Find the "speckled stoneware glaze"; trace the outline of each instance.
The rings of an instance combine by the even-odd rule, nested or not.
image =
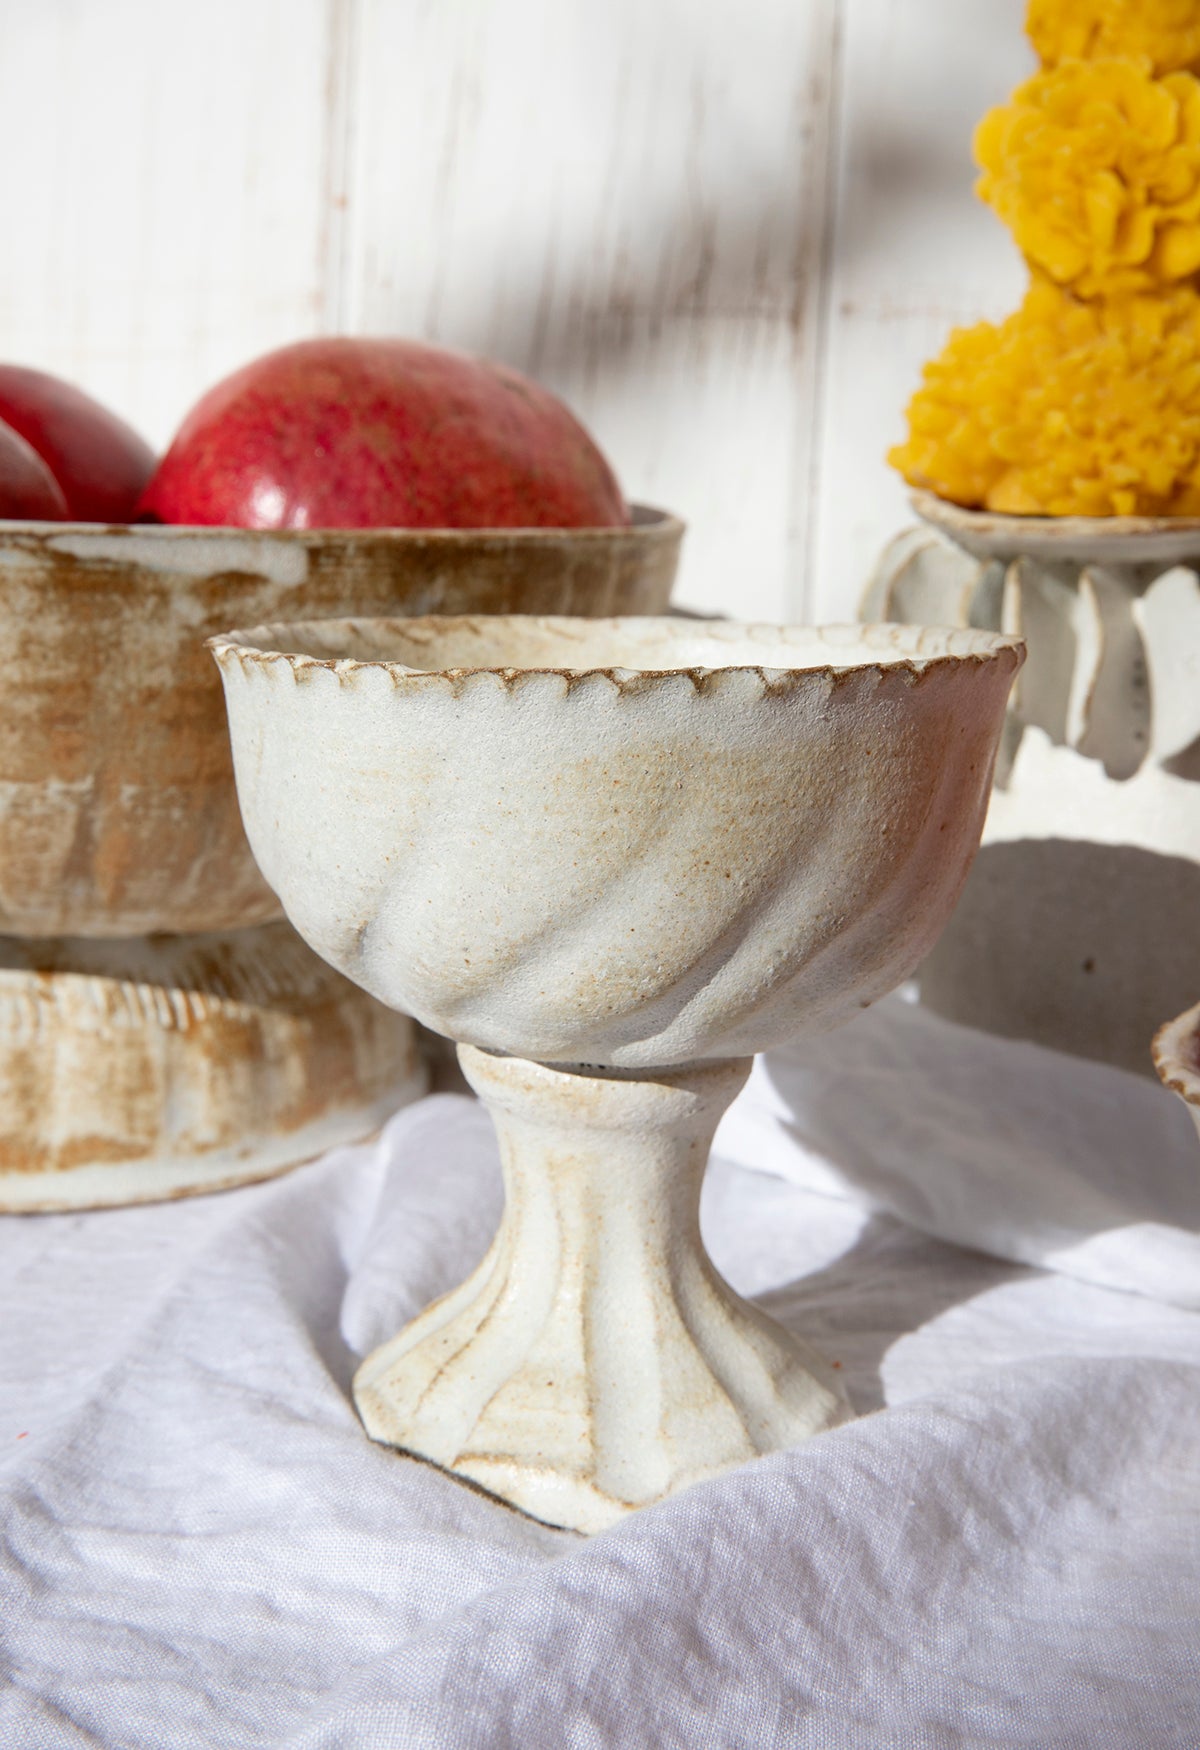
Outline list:
[[[986,626],[1024,637],[1030,654],[1012,698],[981,854],[954,917],[920,975],[922,1000],[951,1019],[1150,1074],[1146,1042],[1160,1021],[1193,999],[1192,973],[1200,955],[1200,518],[1015,517],[968,510],[920,492],[911,501],[923,525],[904,532],[887,548],[862,604],[862,618]]]
[[[808,1349],[730,1291],[711,1267],[698,1237],[698,1191],[712,1133],[756,1051],[797,1034],[834,1027],[901,981],[928,949],[954,903],[978,841],[1007,694],[1022,657],[1020,642],[997,634],[890,627],[803,629],[660,620],[496,617],[272,625],[212,641],[224,678],[241,808],[255,857],[294,925],[320,954],[375,995],[459,1042],[462,1067],[495,1118],[507,1180],[506,1217],[476,1275],[364,1362],[354,1387],[371,1436],[449,1467],[549,1522],[592,1532],[688,1483],[832,1426],[848,1413],[831,1375]]]
[[[1163,1084],[1185,1101],[1197,1129],[1200,1134],[1200,1005],[1196,1005],[1159,1029],[1153,1040],[1152,1053],[1154,1065]]]

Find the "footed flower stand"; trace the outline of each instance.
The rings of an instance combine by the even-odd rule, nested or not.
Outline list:
[[[950,1020],[1004,1036],[1021,1038],[1151,1076],[1150,1040],[1163,1019],[1193,1002],[1200,939],[1200,519],[1019,517],[963,509],[919,492],[911,500],[924,526],[901,533],[886,550],[860,607],[865,620],[997,627],[1028,640],[1028,660],[1013,693],[981,850],[960,903],[920,974],[921,1001]]]

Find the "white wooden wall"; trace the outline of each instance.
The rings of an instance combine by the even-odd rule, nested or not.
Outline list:
[[[163,444],[195,396],[228,370],[280,342],[323,330],[416,334],[509,361],[556,388],[592,427],[631,496],[671,506],[691,523],[680,598],[760,618],[848,617],[877,548],[906,517],[902,487],[882,462],[920,365],[952,322],[1001,313],[1018,298],[1022,275],[1004,230],[971,196],[972,122],[1029,69],[1018,0],[202,0],[5,0],[0,19],[0,356],[71,376]]]

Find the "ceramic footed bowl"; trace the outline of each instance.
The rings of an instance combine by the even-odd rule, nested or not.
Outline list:
[[[978,842],[1007,695],[1023,650],[1002,634],[889,627],[810,630],[669,621],[496,618],[337,621],[266,627],[211,641],[224,681],[245,830],[266,879],[309,944],[363,987],[458,1041],[462,1068],[496,1120],[506,1181],[506,1217],[476,1274],[363,1362],[354,1397],[372,1437],[442,1464],[549,1522],[590,1532],[688,1483],[833,1426],[849,1412],[832,1375],[808,1347],[735,1295],[716,1274],[699,1241],[698,1192],[715,1124],[748,1073],[750,1054],[786,1037],[839,1025],[910,973],[949,914]]]
[[[204,648],[205,636],[232,625],[288,613],[477,611],[662,612],[667,606],[683,528],[675,518],[635,507],[633,527],[590,530],[416,531],[411,530],[263,531],[0,522],[0,656],[8,682],[0,725],[0,935],[112,937],[235,929],[279,917],[279,905],[255,867],[238,818],[220,691]]]
[[[1018,643],[999,635],[889,628],[809,630],[673,623],[668,620],[434,619],[273,626],[213,641],[225,681],[242,816],[259,866],[297,929],[320,954],[375,995],[457,1041],[547,1062],[638,1068],[756,1052],[797,1033],[835,1027],[904,978],[946,922],[978,840],[1003,704],[1020,660]]]

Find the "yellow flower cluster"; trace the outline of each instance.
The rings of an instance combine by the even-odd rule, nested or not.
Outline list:
[[[909,482],[956,502],[1007,513],[1066,515],[1200,515],[1200,295],[1191,285],[1153,296],[1084,303],[1043,280],[1035,283],[1018,311],[1002,323],[955,330],[941,356],[930,363],[908,410],[910,436],[888,456]]]
[[[992,110],[976,129],[975,152],[983,173],[977,190],[1009,226],[1025,256],[1053,279],[1087,297],[1142,290],[1190,276],[1200,269],[1200,80],[1180,71],[1155,80],[1146,63],[1121,58],[1095,61],[1070,61],[1038,74],[1018,88],[1009,104]]]
[[[888,457],[908,481],[959,503],[1014,514],[1085,515],[1200,514],[1200,77],[1200,0],[1029,0],[1026,27],[1044,67],[982,121],[975,137],[980,193],[1008,224],[1034,273],[1023,307],[1004,322],[954,331],[941,356],[930,363],[908,410],[909,436]]]
[[[1026,30],[1040,59],[1048,67],[1070,59],[1092,59],[1120,56],[1146,57],[1157,74],[1195,67],[1200,61],[1200,7],[1195,0],[1030,0],[1026,17]]]

